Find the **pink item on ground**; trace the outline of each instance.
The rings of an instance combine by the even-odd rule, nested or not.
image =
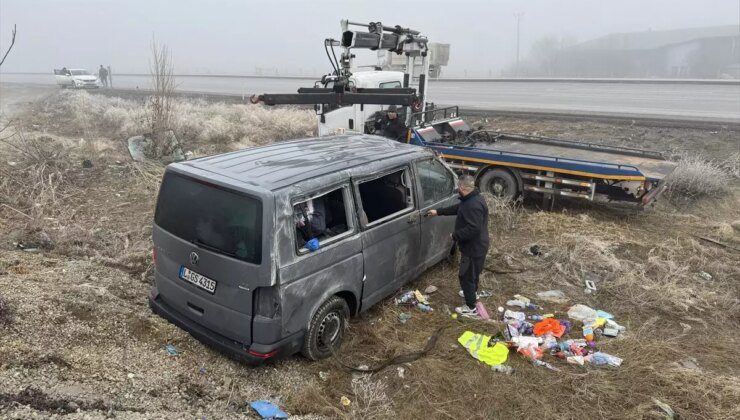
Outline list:
[[[478,315],[484,320],[488,320],[491,318],[490,317],[485,308],[482,302],[478,301],[477,303],[476,301],[476,307]]]

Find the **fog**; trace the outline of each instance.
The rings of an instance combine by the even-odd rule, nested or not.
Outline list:
[[[144,73],[148,71],[149,46],[153,36],[171,48],[177,74],[254,74],[257,68],[275,68],[279,74],[314,75],[327,73],[329,66],[322,47],[323,38],[340,36],[339,20],[345,18],[355,21],[381,21],[386,25],[400,25],[420,30],[433,41],[451,44],[450,63],[445,72],[449,76],[497,76],[512,65],[516,56],[516,13],[521,13],[521,57],[526,57],[537,40],[547,37],[578,42],[613,33],[721,25],[740,25],[740,0],[677,1],[673,0],[623,0],[616,2],[585,0],[529,0],[385,1],[302,1],[174,0],[166,1],[144,0],[0,0],[0,49],[8,45],[12,24],[18,24],[18,34],[15,48],[3,66],[3,72],[50,72],[52,68],[64,66],[94,69],[100,64],[110,65],[116,73]]]

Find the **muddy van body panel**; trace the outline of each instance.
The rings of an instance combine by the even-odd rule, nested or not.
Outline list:
[[[379,173],[404,166],[412,178],[411,192],[416,190],[412,162],[434,156],[430,150],[368,135],[343,135],[331,137],[290,141],[172,164],[167,168],[157,207],[157,215],[161,206],[188,206],[187,202],[159,202],[170,193],[165,186],[169,175],[187,178],[205,186],[257,200],[261,207],[261,254],[258,262],[248,251],[245,257],[193,241],[154,222],[153,239],[156,253],[155,282],[150,299],[152,309],[206,343],[248,360],[291,354],[299,350],[314,314],[322,304],[335,295],[345,298],[353,312],[365,310],[423,271],[423,263],[419,254],[398,270],[375,274],[378,288],[370,300],[364,299],[368,265],[396,267],[398,253],[420,248],[419,206],[414,192],[414,210],[380,225],[363,227],[358,213],[361,208],[355,182]],[[294,209],[296,203],[326,194],[336,194],[339,189],[346,212],[347,230],[328,237],[318,250],[309,251],[298,244]],[[181,278],[184,267],[217,282],[214,293]],[[229,200],[214,199],[210,206],[194,204],[194,211],[205,213],[223,211]],[[374,241],[384,235],[399,239],[391,246]],[[174,196],[185,196],[187,192],[178,191]],[[198,221],[199,215],[187,215]]]

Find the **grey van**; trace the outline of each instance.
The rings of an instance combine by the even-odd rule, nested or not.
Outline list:
[[[423,218],[428,209],[455,204],[456,175],[429,150],[370,135],[344,135],[284,142],[168,165],[157,200],[153,232],[155,280],[149,299],[151,310],[191,333],[194,337],[239,359],[256,362],[300,352],[314,360],[330,356],[341,341],[349,316],[366,310],[454,252],[451,236],[454,218]]]

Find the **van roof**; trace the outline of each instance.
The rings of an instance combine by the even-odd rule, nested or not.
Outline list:
[[[231,178],[237,181],[271,190],[276,190],[309,179],[373,162],[383,161],[396,157],[408,155],[410,159],[427,156],[431,153],[428,149],[401,143],[378,136],[355,134],[342,135],[286,141],[182,162],[173,165],[187,172],[188,167],[195,168]]]

